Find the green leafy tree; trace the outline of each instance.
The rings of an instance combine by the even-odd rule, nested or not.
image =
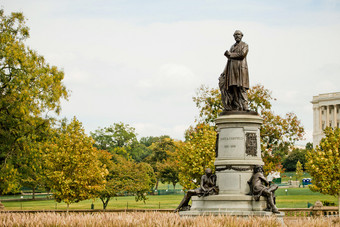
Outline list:
[[[149,192],[155,183],[155,176],[152,167],[146,163],[137,163],[132,160],[128,160],[123,157],[116,154],[111,154],[106,151],[102,150],[99,155],[99,160],[103,163],[101,164],[109,169],[109,173],[106,177],[106,182],[105,187],[101,189],[98,193],[98,195],[101,200],[103,204],[103,209],[107,209],[106,208],[111,198],[114,197],[129,194],[135,195],[135,200],[138,201],[140,200],[145,201],[147,198],[145,193]]]
[[[159,141],[155,142],[148,148],[152,150],[152,154],[148,156],[145,160],[145,162],[149,163],[152,167],[156,175],[157,180],[155,188],[157,191],[158,187],[158,183],[160,179],[161,181],[162,175],[162,170],[163,172],[163,180],[165,180],[164,175],[166,173],[165,169],[169,170],[171,169],[169,165],[167,167],[165,163],[166,163],[167,159],[171,158],[175,152],[176,148],[175,142],[173,139],[166,137],[162,137]],[[172,174],[176,173],[173,170],[171,174]],[[160,167],[161,169],[158,168]]]
[[[289,153],[287,157],[284,159],[283,163],[283,167],[288,171],[296,171],[296,167],[298,160],[301,164],[303,169],[305,167],[306,159],[306,150],[304,149],[294,149],[293,151]]]
[[[91,131],[91,135],[95,141],[95,145],[98,149],[107,150],[111,152],[112,152],[115,147],[128,147],[132,145],[137,140],[136,136],[135,129],[127,124],[121,123],[114,123],[114,124],[108,127],[101,128],[97,129],[93,134]]]
[[[213,127],[209,125],[204,123],[196,124],[196,127],[190,127],[185,133],[185,137],[186,141],[181,143],[177,146],[178,148],[179,172],[179,181],[182,186],[186,189],[191,189],[197,187],[200,183],[201,176],[205,174],[205,169],[210,168],[214,171],[215,151],[216,137],[216,133]]]
[[[18,158],[18,162],[19,178],[20,185],[26,187],[31,188],[33,192],[32,194],[32,198],[35,199],[35,192],[37,188],[45,186],[45,180],[44,176],[45,172],[44,163],[44,155],[41,148],[42,144],[37,142],[32,143],[27,143],[31,146],[28,146],[26,152],[21,152]]]
[[[157,163],[157,168],[159,172],[159,177],[161,182],[164,183],[172,184],[175,191],[176,184],[179,182],[179,175],[178,162],[173,160],[170,158],[168,158],[165,162],[161,163]]]
[[[16,163],[16,167],[18,170],[19,181],[21,186],[32,189],[32,198],[35,199],[35,193],[38,188],[42,189],[46,186],[45,182],[44,153],[42,147],[46,143],[50,142],[51,136],[53,133],[53,129],[51,125],[45,123],[44,127],[41,127],[38,133],[31,135],[26,136],[25,140],[22,144],[22,149],[20,153],[14,158],[14,163]]]
[[[64,120],[59,130],[58,128],[50,142],[47,142],[43,148],[46,154],[45,159],[46,173],[47,183],[52,190],[55,198],[57,202],[64,201],[69,208],[69,204],[95,197],[98,192],[102,189],[105,184],[105,178],[108,173],[107,169],[98,161],[97,149],[93,146],[94,142],[92,138],[86,135],[80,122],[75,117],[68,125]]]
[[[281,159],[273,158],[269,157],[265,158],[267,156],[277,157],[273,154],[273,150],[286,147],[288,148],[294,144],[297,141],[303,138],[304,133],[304,129],[301,125],[300,121],[294,113],[288,113],[283,117],[274,114],[274,113],[271,109],[271,101],[275,100],[272,96],[271,91],[265,88],[261,85],[255,85],[248,90],[249,108],[254,111],[257,111],[264,120],[260,130],[262,155],[264,159],[273,162],[265,165],[276,167],[271,170],[277,170],[282,171]],[[197,91],[196,96],[192,98],[200,112],[198,122],[204,122],[214,126],[214,120],[222,111],[221,95],[217,88],[210,88],[202,85]]]
[[[100,128],[91,133],[91,135],[95,141],[95,146],[99,149],[106,150],[113,154],[118,154],[123,156],[126,158],[131,158],[138,162],[140,162],[144,159],[150,154],[150,150],[143,144],[138,142],[137,137],[137,133],[136,135],[135,129],[127,124],[121,123],[115,123],[108,127]]]
[[[327,127],[324,131],[325,137],[321,139],[319,146],[312,150],[308,150],[306,156],[307,161],[306,164],[307,170],[312,177],[312,185],[310,185],[310,190],[320,192],[324,194],[328,194],[334,196],[338,196],[338,200],[339,212],[340,214],[340,128],[335,128],[334,131],[331,127]]]
[[[154,136],[142,137],[139,142],[142,144],[143,144],[147,147],[151,146],[154,143],[159,142],[166,138],[170,138],[170,136],[166,135],[161,135],[163,136],[156,137]]]
[[[179,181],[179,162],[177,158],[178,156],[177,152],[178,154],[177,146],[181,143],[177,141],[174,141],[174,146],[176,150],[175,151],[171,150],[167,150],[167,159],[162,162],[158,162],[156,165],[159,172],[160,182],[165,183],[172,184],[175,190],[176,185]]]
[[[145,160],[148,156],[152,154],[152,150],[151,149],[147,147],[143,144],[137,141],[135,142],[134,142],[128,152],[132,159],[137,162],[141,162],[145,161]]]
[[[309,142],[308,142],[305,147],[306,150],[312,150],[313,148],[313,143]]]
[[[65,74],[55,66],[51,66],[45,61],[44,57],[37,54],[37,52],[29,48],[25,45],[25,41],[29,36],[29,29],[25,24],[25,18],[22,13],[12,13],[7,17],[2,8],[0,12],[0,118],[0,195],[14,190],[18,187],[19,179],[18,181],[19,173],[17,168],[18,158],[28,145],[26,143],[35,143],[36,135],[38,135],[45,126],[50,124],[51,117],[46,114],[53,112],[58,114],[60,111],[60,100],[68,96],[66,89],[62,82]]]
[[[303,175],[303,170],[302,165],[299,160],[296,165],[296,177],[298,181]]]

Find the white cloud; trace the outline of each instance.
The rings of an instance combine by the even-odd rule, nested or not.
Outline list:
[[[131,125],[135,128],[139,138],[143,137],[144,136],[155,136],[166,135],[170,135],[174,138],[182,138],[184,135],[185,130],[189,127],[186,125],[175,125],[172,127],[163,127],[160,125],[158,125],[150,123],[138,123]]]
[[[191,70],[188,66],[171,63],[165,63],[159,67],[158,71],[153,75],[149,77],[143,78],[138,81],[137,87],[140,87],[150,89],[174,90],[175,89],[193,89],[198,85],[196,76]]]
[[[57,4],[50,1],[36,1],[30,4],[25,1],[17,1],[20,5],[5,0],[6,11],[22,10],[29,19],[28,24],[31,29],[31,38],[27,41],[31,47],[46,57],[49,62],[62,68],[65,73],[65,83],[68,89],[72,90],[70,101],[63,104],[63,115],[69,117],[77,115],[88,131],[120,121],[136,126],[137,132],[141,136],[167,134],[176,137],[182,138],[185,128],[192,124],[197,113],[192,97],[200,84],[217,87],[218,77],[225,65],[227,59],[222,55],[234,42],[232,35],[237,28],[244,32],[244,41],[248,43],[250,48],[248,59],[251,86],[259,82],[272,91],[277,100],[274,104],[275,113],[282,114],[291,111],[295,112],[301,120],[307,131],[312,129],[312,107],[310,103],[312,96],[321,93],[339,91],[340,51],[340,31],[339,12],[335,10],[331,12],[326,8],[292,12],[292,18],[285,17],[294,1],[283,7],[279,4],[272,5],[247,3],[232,5],[248,12],[242,12],[243,17],[211,16],[201,14],[197,17],[183,19],[176,14],[171,15],[172,20],[164,18],[138,16],[139,24],[133,15],[127,14],[118,19],[105,13],[104,6],[89,2],[81,6],[83,12],[70,3]],[[201,5],[201,10],[218,10],[222,8],[230,12],[229,5],[216,1],[206,9]],[[245,14],[256,14],[260,12],[273,12],[268,14],[262,14],[252,21]],[[107,9],[119,12],[126,6],[116,4],[114,10],[108,2]],[[93,8],[93,14],[85,14]],[[188,8],[188,15],[194,15]],[[100,11],[94,10],[102,10],[105,15],[101,16]],[[320,23],[314,18],[320,18]]]

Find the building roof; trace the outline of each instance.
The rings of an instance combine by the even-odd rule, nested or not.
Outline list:
[[[333,92],[335,93],[330,93],[320,94],[316,96],[313,96],[313,100],[310,102],[314,104],[325,101],[339,101],[340,103],[340,92]]]

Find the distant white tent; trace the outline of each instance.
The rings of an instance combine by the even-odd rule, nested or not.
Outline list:
[[[273,181],[273,179],[280,178],[281,178],[280,173],[280,172],[271,171],[268,175],[267,178],[268,181]]]

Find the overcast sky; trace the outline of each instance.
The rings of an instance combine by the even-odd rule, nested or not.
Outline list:
[[[272,91],[275,98],[273,109],[275,113],[282,115],[294,111],[306,129],[306,140],[297,143],[302,145],[312,140],[312,96],[322,93],[340,92],[340,0],[317,1],[313,0],[287,0],[283,1],[263,0],[251,1],[205,0],[173,0],[169,1],[157,0],[57,0],[0,0],[0,7],[4,9],[6,14],[15,11],[22,11],[27,19],[27,24],[30,28],[29,46],[45,57],[50,64],[57,66],[65,72],[65,84],[71,92],[70,100],[62,104],[62,116],[69,118],[76,116],[83,124],[87,133],[101,127],[106,127],[120,121],[135,127],[139,136],[157,136],[165,134],[177,139],[183,139],[184,130],[194,123],[194,119],[199,113],[192,100],[196,90],[202,84],[217,88],[218,78],[226,63],[226,58],[222,55],[234,42],[232,35],[237,28],[244,33],[243,41],[249,44],[248,62],[251,86],[260,83]]]

